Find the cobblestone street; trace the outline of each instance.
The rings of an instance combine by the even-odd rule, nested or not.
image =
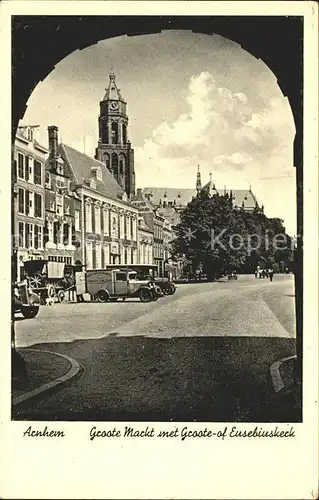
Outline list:
[[[133,300],[114,303],[55,304],[51,307],[42,307],[39,316],[33,320],[17,321],[17,344],[19,348],[32,347],[58,352],[76,358],[83,368],[82,374],[67,387],[38,401],[21,405],[14,412],[15,418],[54,419],[116,419],[148,419],[247,420],[266,403],[269,396],[269,369],[271,364],[281,358],[295,354],[293,277],[278,275],[272,283],[249,276],[240,276],[237,282],[219,282],[180,285],[175,294],[146,304]]]

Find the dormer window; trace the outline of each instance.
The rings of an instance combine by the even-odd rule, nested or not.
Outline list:
[[[91,179],[90,182],[90,187],[95,190],[96,188],[96,183],[94,179]]]
[[[28,127],[27,130],[27,136],[29,141],[33,141],[33,131],[31,127]]]
[[[95,166],[91,168],[92,176],[97,180],[102,181],[102,171],[100,167],[95,165]]]

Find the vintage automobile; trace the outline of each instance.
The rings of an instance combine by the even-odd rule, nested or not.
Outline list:
[[[237,272],[235,271],[231,271],[233,272],[229,272],[228,275],[228,280],[236,280],[238,279]]]
[[[167,278],[161,277],[158,276],[158,266],[149,264],[129,264],[129,269],[137,272],[137,276],[139,280],[145,280],[154,283],[159,296],[160,297],[164,295],[173,295],[176,291],[176,287],[174,283]],[[112,265],[106,267],[109,269],[112,269]]]
[[[27,279],[22,282],[18,283],[14,283],[12,286],[12,302],[14,313],[20,313],[26,318],[32,318],[36,317],[39,311],[40,303],[40,298],[37,294],[33,293],[28,284]]]
[[[154,281],[156,285],[157,286],[161,289],[163,294],[166,295],[173,295],[176,291],[176,287],[174,283],[168,280],[168,278],[155,278]]]
[[[66,291],[71,291],[75,290],[75,275],[74,266],[69,265],[62,262],[56,262],[41,259],[37,260],[24,261],[24,266],[29,285],[30,285],[31,289],[39,295],[42,303],[44,304],[47,298],[58,300],[58,302],[63,302]]]
[[[137,297],[143,302],[147,302],[158,299],[158,293],[154,284],[148,280],[137,279],[137,272],[129,269],[114,268],[116,269],[87,270],[85,274],[85,289],[86,293],[90,294],[92,298],[100,302],[115,301],[119,299],[125,300],[127,298]],[[76,291],[83,293],[83,290]]]

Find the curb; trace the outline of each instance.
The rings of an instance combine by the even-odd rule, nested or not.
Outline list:
[[[270,372],[275,393],[277,393],[282,390],[285,386],[285,385],[280,373],[280,366],[285,362],[296,358],[298,357],[294,355],[286,358],[284,358],[272,364],[270,368]]]
[[[53,356],[57,356],[61,357],[69,362],[71,366],[70,370],[64,375],[60,377],[37,388],[18,396],[12,400],[12,405],[16,406],[26,401],[34,398],[46,392],[59,387],[67,383],[76,376],[78,375],[81,370],[81,367],[77,360],[75,359],[60,353],[44,350],[30,349],[26,349],[28,352],[43,353],[49,354]]]

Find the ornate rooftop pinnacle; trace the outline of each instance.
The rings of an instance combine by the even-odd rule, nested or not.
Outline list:
[[[115,79],[115,74],[113,66],[109,74],[109,83],[108,88],[105,89],[105,94],[103,100],[103,101],[110,100],[123,100],[121,94],[120,89],[117,87]]]
[[[115,76],[114,67],[112,67],[110,72],[109,77],[110,81],[114,81],[113,82],[115,81]]]
[[[200,168],[198,164],[197,176],[196,185],[196,189],[199,194],[200,191],[202,186],[201,185],[201,179]]]

